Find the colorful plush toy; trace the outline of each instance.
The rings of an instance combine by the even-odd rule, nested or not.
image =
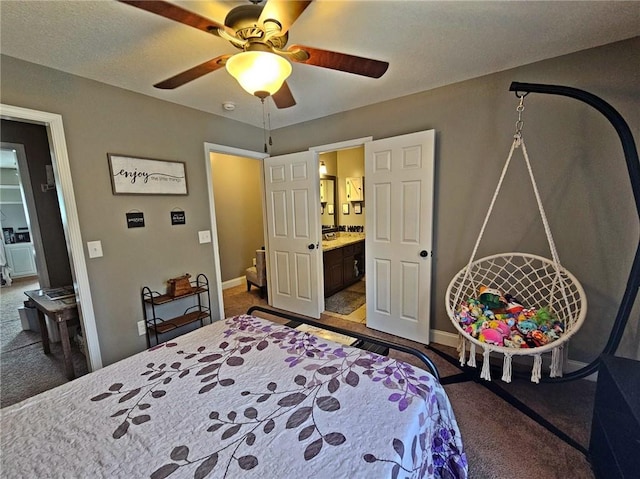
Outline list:
[[[538,330],[535,330],[531,332],[531,338],[535,345],[538,346],[542,346],[548,343],[549,339],[542,331]]]
[[[511,336],[507,339],[506,337],[504,341],[505,346],[515,348],[528,348],[524,338],[520,334],[516,332],[512,332]]]
[[[540,307],[534,314],[531,319],[537,323],[539,325],[546,323],[550,323],[552,319],[552,315],[551,314],[546,307]]]
[[[499,290],[481,286],[478,298],[470,298],[466,301],[462,301],[456,313],[457,320],[466,333],[484,343],[513,348],[532,348],[541,346],[560,338],[564,331],[563,324],[555,319],[552,313],[545,306],[538,309],[524,307],[520,301],[509,294],[503,296]]]
[[[481,331],[478,337],[479,341],[500,346],[504,345],[504,337],[501,332],[496,329],[486,328]]]
[[[509,294],[505,295],[505,297],[507,304],[506,309],[508,313],[513,314],[517,314],[521,312],[524,308],[520,301],[515,298]]]
[[[516,326],[519,331],[525,336],[531,332],[537,329],[537,324],[533,321],[527,319],[523,321],[519,321]]]
[[[493,310],[500,309],[504,309],[507,305],[505,299],[500,291],[496,289],[492,289],[482,285],[479,289],[479,298],[480,302],[489,308]]]

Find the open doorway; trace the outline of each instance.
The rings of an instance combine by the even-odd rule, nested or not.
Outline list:
[[[256,251],[265,245],[265,218],[262,197],[262,159],[269,155],[261,153],[205,142],[205,156],[207,175],[210,184],[209,197],[212,231],[212,245],[216,260],[215,269],[219,309],[218,318],[225,318],[230,305],[225,305],[224,289],[234,288],[239,291],[252,288],[245,282],[245,271],[252,266],[252,259],[256,257]],[[234,306],[239,313],[247,310],[253,303],[247,304],[247,295],[238,295],[240,304]],[[258,290],[254,289],[257,299],[262,300],[259,295]]]
[[[44,127],[49,162],[53,168],[57,201],[57,207],[65,219],[63,224],[64,236],[64,257],[70,264],[75,292],[77,296],[87,355],[83,360],[87,368],[92,371],[102,367],[102,362],[96,328],[91,292],[80,231],[79,221],[70,169],[61,115],[0,104],[0,116],[3,120],[35,126]],[[47,184],[45,169],[41,171],[43,178],[35,182],[39,188],[41,183]],[[3,376],[3,391],[7,389],[7,384]],[[3,126],[2,130],[3,138],[7,130]],[[26,144],[30,141],[26,140],[19,143]],[[6,373],[6,368],[2,367],[2,373]],[[3,301],[7,297],[3,293]],[[21,376],[29,377],[28,373]]]
[[[359,323],[366,323],[365,231],[364,170],[364,147],[360,145],[354,147],[322,152],[318,156],[320,179],[320,192],[323,262],[324,292],[324,314]]]
[[[73,281],[56,189],[50,155],[49,142],[45,126],[2,120],[2,140],[0,151],[0,218],[2,225],[2,302],[0,329],[2,353],[2,381],[3,387],[0,403],[4,407],[66,382],[68,375],[67,364],[70,359],[76,377],[86,374],[88,370],[83,336],[78,318],[66,322],[70,348],[66,348],[60,335],[60,329],[52,317],[44,317],[45,336],[41,332],[43,327],[38,318],[37,310],[26,294],[36,294],[50,287],[73,285]]]

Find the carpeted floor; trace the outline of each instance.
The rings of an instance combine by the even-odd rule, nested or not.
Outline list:
[[[40,333],[22,329],[18,308],[22,307],[26,297],[22,292],[40,288],[36,279],[15,280],[10,287],[1,287],[0,295],[0,407],[5,407],[67,382],[64,372],[62,348],[60,342],[51,342],[51,354],[45,355],[43,351]],[[72,356],[77,376],[86,374],[88,370],[85,357],[72,341]]]
[[[470,479],[595,479],[586,456],[503,400],[483,386],[478,380],[444,385],[457,419],[468,459]],[[596,382],[581,380],[558,384],[533,384],[527,379],[515,378],[509,385],[498,379],[497,383],[569,436],[584,448],[588,448]],[[459,374],[460,369],[423,345],[367,328],[357,313],[346,316],[325,312],[319,321],[353,331],[415,347],[426,352],[436,365],[442,378]],[[267,305],[266,300],[260,300],[257,290],[248,294],[245,288],[241,286],[224,290],[225,316],[245,313],[251,305]],[[391,356],[424,368],[414,356],[392,351]],[[458,353],[452,348],[432,343],[431,347],[454,358]]]

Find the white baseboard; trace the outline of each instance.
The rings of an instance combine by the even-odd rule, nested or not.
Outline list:
[[[246,276],[242,276],[226,281],[225,280],[222,284],[222,288],[223,290],[238,286],[244,284],[246,284]]]
[[[457,348],[458,346],[458,334],[439,330],[431,330],[430,333],[431,342],[450,347]],[[586,366],[588,364],[579,361],[567,359],[565,358],[564,372],[568,373],[576,371]],[[597,372],[584,378],[585,379],[591,381],[597,381]],[[518,362],[518,356],[513,356],[513,361]]]
[[[445,331],[437,330],[430,330],[430,336],[431,342],[450,347],[457,348],[458,346],[458,334]]]

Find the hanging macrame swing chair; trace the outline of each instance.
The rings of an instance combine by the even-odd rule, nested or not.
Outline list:
[[[522,127],[523,100],[525,95],[519,96],[518,118],[513,142],[468,264],[453,277],[446,291],[446,306],[448,315],[459,333],[459,357],[461,365],[476,367],[476,348],[482,349],[483,361],[480,378],[491,381],[490,356],[492,352],[503,354],[503,381],[511,382],[513,356],[533,356],[531,381],[537,383],[541,380],[543,354],[551,352],[550,377],[561,377],[563,369],[563,347],[582,325],[587,312],[587,302],[583,288],[575,276],[562,267],[544,210],[521,131]],[[551,253],[552,260],[533,254],[514,252],[493,255],[475,260],[476,254],[515,150],[521,150],[528,171]]]

